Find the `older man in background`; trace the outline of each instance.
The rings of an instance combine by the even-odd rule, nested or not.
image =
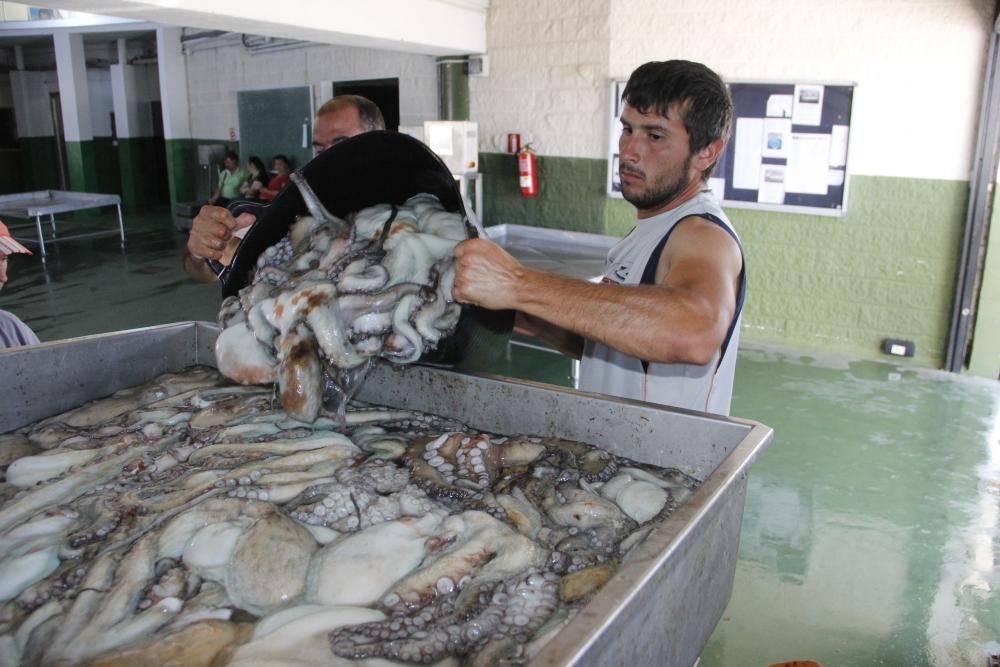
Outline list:
[[[184,268],[194,280],[201,282],[214,282],[218,278],[204,260],[211,259],[228,265],[241,240],[240,231],[253,223],[255,218],[250,214],[243,214],[236,218],[226,208],[217,206],[203,206],[193,221],[184,260]],[[370,131],[386,129],[384,119],[376,104],[366,98],[355,95],[339,95],[324,103],[318,111],[313,124],[312,144],[317,155],[342,140]]]
[[[0,348],[14,347],[24,345],[36,344],[40,342],[36,334],[15,315],[5,310],[0,310]],[[0,288],[1,290],[8,280],[8,256],[12,254],[32,254],[29,250],[12,237],[6,225],[0,220]]]

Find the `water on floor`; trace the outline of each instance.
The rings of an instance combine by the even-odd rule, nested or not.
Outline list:
[[[1000,385],[938,372],[903,368],[888,363],[831,358],[747,344],[741,347],[732,413],[759,421],[776,429],[773,443],[751,470],[733,598],[702,654],[700,667],[762,667],[779,661],[816,660],[827,667],[881,665],[893,667],[984,667],[989,654],[1000,653],[1000,603],[997,561],[1000,543]],[[220,299],[218,286],[189,283],[181,268],[180,251],[186,239],[166,215],[126,216],[127,244],[122,250],[116,236],[56,244],[44,265],[38,257],[12,259],[10,284],[0,293],[0,307],[19,314],[44,341],[182,320],[213,320]],[[498,373],[569,385],[569,362],[555,354],[514,345],[510,357],[493,369]]]

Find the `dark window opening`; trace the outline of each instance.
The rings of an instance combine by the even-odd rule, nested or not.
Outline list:
[[[389,79],[383,79],[337,82],[333,83],[333,95],[350,94],[359,95],[370,99],[378,106],[382,113],[388,130],[398,131],[400,118],[399,103],[399,88],[398,77]]]

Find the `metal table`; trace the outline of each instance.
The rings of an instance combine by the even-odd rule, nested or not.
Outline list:
[[[608,251],[621,239],[611,236],[510,224],[486,227],[486,235],[527,267],[599,283],[602,279]],[[563,353],[546,345],[510,339],[507,344],[507,361],[511,360],[511,347],[516,346],[559,355]],[[575,388],[579,388],[579,360],[572,358],[570,374]]]
[[[502,224],[486,228],[487,237],[495,242],[528,267],[599,283],[603,274],[608,251],[619,241],[618,237],[520,225]]]
[[[38,191],[0,196],[0,217],[34,218],[40,252],[44,260],[46,254],[45,239],[42,223],[42,216],[48,216],[51,232],[50,242],[101,235],[114,232],[93,232],[57,237],[55,214],[59,213],[114,205],[117,210],[120,240],[123,246],[125,241],[124,229],[121,208],[121,199],[118,195],[89,193],[54,190]],[[32,239],[17,239],[32,243]]]

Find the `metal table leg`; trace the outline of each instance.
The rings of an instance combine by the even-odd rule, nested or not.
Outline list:
[[[46,254],[43,233],[41,222],[41,215],[37,214],[35,217],[38,237],[41,254],[44,260]]]
[[[121,245],[125,245],[125,238],[121,206],[120,204],[116,204],[117,213],[119,222],[120,234]]]
[[[53,235],[54,240],[57,236],[56,223],[55,225],[54,213],[49,213],[49,221]]]

